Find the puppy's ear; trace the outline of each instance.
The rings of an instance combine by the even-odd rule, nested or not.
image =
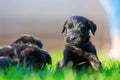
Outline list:
[[[96,24],[91,21],[88,22],[88,23],[91,31],[94,36],[95,34],[95,33],[97,29],[97,28]]]
[[[61,33],[65,33],[64,32],[66,28],[64,25]]]
[[[67,21],[66,20],[63,26],[63,28],[61,33],[65,33],[64,32],[66,29],[65,24],[66,26]]]

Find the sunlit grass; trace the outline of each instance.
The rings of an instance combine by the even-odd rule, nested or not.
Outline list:
[[[99,72],[90,70],[84,71],[80,71],[82,72],[77,73],[71,70],[71,68],[67,68],[64,70],[56,70],[56,66],[57,62],[63,58],[62,50],[53,50],[55,51],[50,51],[50,54],[52,58],[52,66],[48,66],[48,68],[43,70],[37,70],[39,71],[32,70],[30,71],[26,69],[17,67],[11,67],[8,69],[4,70],[0,70],[0,80],[119,80],[120,78],[120,61],[115,60],[111,59],[105,59],[105,60],[101,58],[101,55],[99,55],[100,60],[102,61],[102,65],[103,69],[100,71]],[[100,53],[99,51],[98,53]]]

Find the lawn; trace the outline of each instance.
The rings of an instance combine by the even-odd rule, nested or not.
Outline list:
[[[52,58],[52,66],[47,66],[49,67],[43,70],[35,71],[36,70],[31,70],[31,71],[24,68],[19,68],[19,66],[14,67],[10,67],[10,68],[3,71],[4,70],[0,70],[0,80],[120,80],[120,62],[116,60],[110,59],[103,59],[102,60],[101,55],[99,57],[102,62],[102,67],[104,68],[100,71],[99,72],[91,70],[91,69],[86,70],[88,71],[82,71],[78,73],[75,72],[70,69],[69,67],[64,70],[57,70],[56,72],[56,65],[58,61],[62,59],[62,50],[53,50],[55,51],[50,51],[50,54]]]

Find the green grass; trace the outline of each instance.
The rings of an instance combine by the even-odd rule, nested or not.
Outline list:
[[[82,71],[78,73],[75,72],[70,69],[69,67],[64,70],[60,70],[56,71],[56,65],[58,61],[62,59],[63,55],[62,54],[62,50],[53,50],[55,51],[50,51],[50,54],[52,58],[53,63],[52,66],[48,66],[48,68],[46,69],[37,71],[33,70],[30,71],[23,68],[24,69],[22,69],[18,67],[11,67],[8,69],[4,71],[2,70],[0,70],[0,80],[119,80],[120,78],[120,62],[116,60],[108,59],[102,59],[100,56],[100,59],[102,62],[103,69],[99,72],[91,70],[90,69],[86,71]]]

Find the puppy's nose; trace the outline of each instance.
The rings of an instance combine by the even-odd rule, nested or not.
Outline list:
[[[77,39],[73,36],[68,36],[70,37],[67,37],[65,41],[68,42],[70,42],[74,40],[75,39]]]
[[[72,35],[68,38],[71,40],[72,40],[76,37],[73,35]]]
[[[68,37],[67,37],[64,39],[66,40],[64,41],[69,43],[70,42],[70,38]]]

